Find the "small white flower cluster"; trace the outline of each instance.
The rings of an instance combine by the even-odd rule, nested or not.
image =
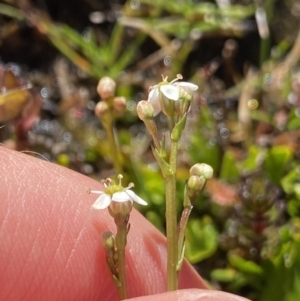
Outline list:
[[[118,185],[114,184],[112,180],[108,179],[101,181],[105,187],[103,191],[92,190],[88,190],[88,194],[89,193],[101,194],[96,200],[92,206],[93,209],[99,210],[104,209],[110,206],[111,202],[118,202],[120,203],[129,201],[133,203],[133,201],[141,205],[148,205],[145,201],[134,193],[131,189],[134,186],[132,182],[129,186],[124,188],[121,184],[122,175],[118,175],[119,183]]]
[[[181,89],[190,94],[191,94],[195,91],[197,91],[198,87],[197,85],[187,82],[176,82],[181,79],[182,79],[182,75],[177,75],[177,78],[176,78],[170,82],[167,82],[167,78],[163,78],[163,81],[157,85],[150,87],[150,91],[148,96],[148,100],[151,104],[153,107],[154,111],[154,115],[156,115],[161,111],[160,94],[163,94],[166,98],[170,100],[177,101],[180,99],[180,95]]]

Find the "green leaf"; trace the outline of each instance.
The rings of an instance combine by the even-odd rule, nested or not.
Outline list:
[[[7,16],[20,20],[24,20],[24,17],[22,11],[12,6],[0,3],[0,13]]]
[[[110,67],[112,71],[112,73],[119,75],[119,73],[125,69],[132,62],[136,56],[138,49],[140,45],[145,39],[146,36],[143,34],[139,34],[139,35],[129,46],[124,49],[123,53],[119,56],[118,60],[113,61],[112,65]]]
[[[263,274],[263,270],[259,265],[252,261],[245,260],[245,259],[233,253],[229,253],[228,258],[229,261],[232,266],[236,268],[240,271],[247,273],[255,274],[257,275],[261,275]]]
[[[252,171],[256,169],[257,167],[257,157],[260,153],[260,152],[257,146],[252,145],[249,149],[247,158],[242,164],[242,168],[243,170]]]
[[[210,257],[216,251],[218,242],[218,233],[210,217],[207,216],[201,219],[190,219],[187,226],[186,233],[186,252],[185,254],[188,260],[193,264],[201,261],[205,259]]]
[[[294,193],[294,184],[298,182],[298,179],[300,175],[300,171],[298,167],[295,168],[289,172],[286,176],[282,178],[281,183],[283,189],[285,193],[290,194]]]
[[[214,269],[211,273],[210,275],[212,279],[221,282],[225,282],[229,283],[234,281],[238,273],[237,271],[233,269],[228,268],[226,269]]]
[[[156,148],[153,147],[152,150],[152,152],[157,162],[160,167],[161,170],[164,178],[166,178],[168,176],[172,175],[172,172],[170,166],[161,156],[159,152]]]
[[[241,5],[229,5],[224,8],[221,9],[220,13],[225,17],[239,19],[244,19],[249,17],[255,13],[255,6],[253,5],[247,5],[249,6]]]
[[[299,129],[300,127],[300,122],[299,111],[299,107],[293,110],[289,113],[289,119],[287,127],[290,131]]]
[[[300,243],[291,241],[292,245],[289,252],[282,252],[281,256],[276,260],[270,261],[266,261],[264,264],[265,275],[267,275],[266,279],[265,277],[266,282],[259,301],[299,301],[300,261]],[[293,264],[287,267],[286,258],[290,256],[292,255],[293,259]],[[291,252],[295,254],[290,255]]]
[[[293,155],[293,151],[289,147],[285,146],[275,146],[270,149],[267,153],[266,158],[264,164],[264,168],[266,173],[269,177],[272,182],[277,185],[280,185],[280,182],[286,170],[286,167]]]
[[[180,120],[175,126],[172,131],[171,135],[171,139],[174,141],[179,141],[181,137],[183,130],[184,130],[187,118],[187,113],[185,113],[183,117]]]

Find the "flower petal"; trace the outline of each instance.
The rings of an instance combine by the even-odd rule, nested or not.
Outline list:
[[[157,86],[156,86],[154,87],[153,87],[149,93],[148,97],[148,101],[151,102],[156,102],[154,101],[159,100],[159,92]]]
[[[132,201],[132,200],[129,195],[126,194],[125,191],[121,191],[114,193],[112,196],[112,201],[119,202],[123,202]]]
[[[161,85],[160,88],[160,90],[164,96],[171,100],[177,101],[179,98],[179,88],[175,86],[171,85]]]
[[[128,189],[124,191],[130,198],[132,200],[136,202],[141,205],[148,205],[147,202],[146,202],[141,198],[135,194],[132,190]]]
[[[150,91],[148,96],[148,100],[151,104],[154,110],[154,114],[155,116],[161,111],[161,107],[159,99],[159,92],[157,88],[155,88]]]
[[[97,199],[93,205],[92,206],[93,209],[99,210],[107,208],[110,204],[111,200],[111,197],[109,195],[105,194],[101,194]]]
[[[173,86],[178,86],[186,90],[195,91],[199,90],[198,89],[198,86],[194,84],[187,82],[177,82],[173,84],[175,85]]]

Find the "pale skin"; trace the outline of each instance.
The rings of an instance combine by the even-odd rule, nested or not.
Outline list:
[[[51,301],[79,300],[94,301],[118,301],[118,296],[105,263],[105,252],[100,243],[99,234],[106,229],[115,232],[115,225],[107,210],[97,211],[90,208],[97,196],[85,193],[88,187],[99,191],[102,187],[99,182],[57,165],[0,147],[0,301]],[[226,293],[209,290],[204,281],[187,262],[184,263],[180,278],[178,291],[165,293],[166,283],[166,240],[144,217],[134,210],[130,217],[131,229],[129,233],[126,257],[127,265],[128,294],[132,301],[167,301],[171,300],[190,301],[198,300],[241,301],[246,299]]]

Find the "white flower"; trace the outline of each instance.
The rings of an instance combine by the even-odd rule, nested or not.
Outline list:
[[[119,203],[131,201],[132,202],[136,202],[141,205],[147,205],[147,204],[143,199],[138,196],[131,190],[129,189],[134,186],[132,182],[129,186],[124,188],[121,184],[121,181],[122,177],[120,174],[118,177],[120,181],[119,185],[112,184],[112,183],[111,179],[107,179],[104,181],[102,181],[105,187],[104,191],[89,190],[88,192],[91,193],[100,194],[100,195],[92,206],[92,208],[98,210],[108,208],[112,201],[113,202],[119,202]]]
[[[182,89],[186,91],[187,93],[191,94],[198,89],[198,86],[194,84],[187,82],[176,82],[177,80],[182,79],[182,76],[178,75],[176,76],[178,77],[169,83],[167,82],[167,78],[163,78],[163,82],[159,84],[152,87],[149,93],[148,97],[148,101],[150,102],[154,109],[154,114],[156,115],[161,111],[160,94],[161,92],[168,100],[178,101],[180,97],[180,90]]]

